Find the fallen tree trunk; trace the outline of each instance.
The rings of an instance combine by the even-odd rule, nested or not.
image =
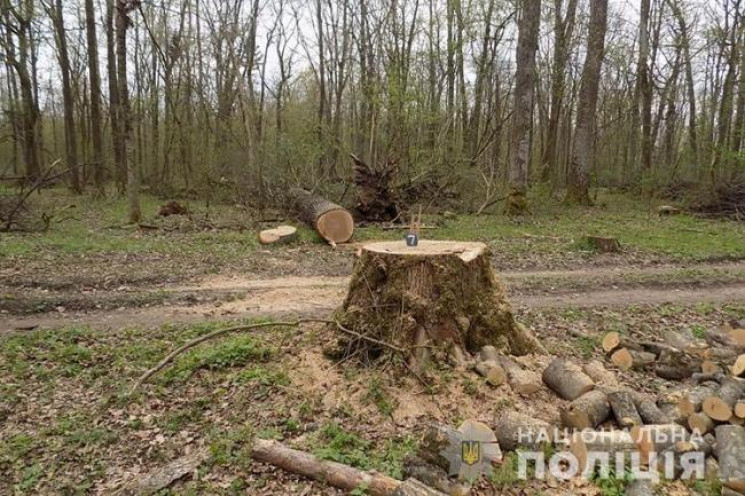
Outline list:
[[[344,208],[306,190],[293,187],[289,193],[298,219],[307,224],[317,231],[320,236],[331,244],[344,243],[350,240],[354,231],[354,221],[352,215]]]
[[[328,484],[334,487],[347,491],[365,488],[368,493],[374,496],[390,496],[394,495],[402,482],[383,474],[366,472],[343,464],[320,459],[311,454],[290,448],[276,441],[270,440],[255,439],[252,448],[252,458],[257,461],[270,464],[292,473],[299,474]]]
[[[741,492],[745,492],[745,428],[739,426],[727,425],[721,425],[716,428],[716,442],[715,451],[719,464],[719,470],[720,478],[724,486]]]
[[[547,366],[542,375],[543,382],[563,399],[571,401],[581,396],[595,388],[595,384],[593,380],[583,372],[579,366],[568,360],[561,358],[556,358]]]

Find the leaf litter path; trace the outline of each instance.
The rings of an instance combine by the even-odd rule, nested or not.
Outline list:
[[[0,315],[0,331],[27,330],[37,328],[56,328],[75,325],[85,325],[97,328],[117,329],[136,326],[155,327],[165,324],[191,323],[208,320],[227,320],[249,318],[297,316],[326,316],[342,303],[348,283],[348,277],[283,277],[268,279],[253,279],[244,275],[222,275],[204,279],[196,285],[167,287],[161,291],[219,297],[214,301],[192,305],[163,305],[140,308],[123,307],[115,310],[99,310],[84,312],[53,312],[24,316]],[[737,276],[745,273],[745,261],[731,264],[695,265],[689,267],[599,268],[559,271],[504,272],[499,274],[508,287],[511,301],[516,308],[623,307],[642,305],[745,302],[745,277]],[[710,274],[699,277],[696,270],[709,270],[730,275],[723,280]]]

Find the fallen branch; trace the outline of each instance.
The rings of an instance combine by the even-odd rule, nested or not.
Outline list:
[[[136,381],[129,393],[135,392],[145,381],[164,368],[178,356],[192,348],[202,343],[211,339],[235,332],[251,330],[260,328],[281,326],[286,327],[298,327],[303,324],[310,323],[321,323],[333,325],[342,332],[362,340],[386,347],[400,353],[406,353],[407,350],[377,339],[369,337],[348,329],[335,320],[304,318],[293,321],[277,322],[270,322],[242,325],[216,330],[210,333],[198,337],[193,340],[186,343],[172,352],[163,359],[155,366],[147,371]]]

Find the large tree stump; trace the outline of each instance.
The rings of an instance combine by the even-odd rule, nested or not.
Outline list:
[[[352,276],[347,297],[336,317],[349,332],[341,336],[346,356],[360,354],[369,359],[374,359],[393,347],[406,350],[420,362],[452,347],[460,347],[474,353],[486,345],[493,345],[497,350],[514,355],[522,355],[542,350],[541,345],[528,330],[516,322],[504,289],[493,271],[487,246],[482,243],[439,241],[421,241],[417,247],[409,247],[402,241],[369,243],[363,246]]]

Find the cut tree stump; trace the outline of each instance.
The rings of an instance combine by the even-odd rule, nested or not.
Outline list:
[[[291,242],[297,238],[297,228],[290,226],[284,225],[272,229],[264,230],[259,233],[258,239],[261,244],[283,244]]]
[[[745,428],[740,426],[728,425],[720,425],[715,430],[716,436],[715,455],[716,453],[719,465],[719,472],[720,478],[724,486],[741,492],[745,492]]]
[[[298,219],[315,229],[322,238],[332,244],[344,243],[350,240],[354,231],[354,221],[352,215],[344,208],[306,190],[294,188],[289,192]]]
[[[654,364],[656,360],[656,356],[652,353],[624,348],[620,348],[611,355],[611,362],[622,370],[642,369],[650,366]]]
[[[419,363],[422,357],[436,357],[439,351],[455,346],[474,354],[485,346],[492,346],[504,353],[518,355],[544,351],[542,346],[529,330],[516,322],[502,285],[492,269],[487,245],[480,243],[423,240],[415,247],[409,247],[402,241],[366,243],[355,265],[347,296],[336,316],[340,324],[351,332],[340,335],[339,349],[343,357],[355,356],[363,360],[376,359],[388,349],[405,350]],[[500,363],[510,377],[510,372],[504,363]],[[413,348],[424,353],[412,353]]]
[[[494,429],[500,447],[505,450],[512,451],[520,447],[533,450],[540,449],[544,446],[552,444],[553,436],[553,430],[551,426],[545,422],[515,411],[507,410],[503,410],[495,417]]]
[[[579,366],[572,362],[563,358],[555,358],[546,368],[542,375],[543,382],[563,399],[571,401],[581,396],[595,388],[595,384],[593,380],[583,372]]]
[[[573,401],[567,406],[560,409],[560,414],[563,425],[568,428],[583,429],[593,429],[602,423],[609,417],[611,410],[607,394],[597,389],[589,392]]]

